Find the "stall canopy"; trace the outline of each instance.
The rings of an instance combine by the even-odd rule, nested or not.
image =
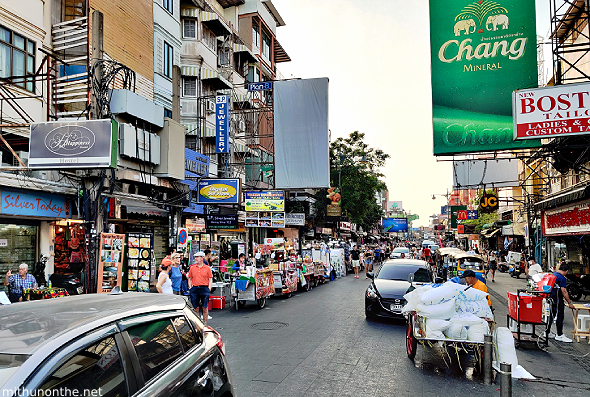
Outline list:
[[[168,217],[168,211],[157,207],[153,204],[145,202],[139,200],[127,199],[121,199],[121,205],[126,207],[128,214],[135,214],[151,216],[164,217]]]
[[[485,238],[489,238],[494,236],[498,234],[502,229],[500,228],[496,228],[494,229],[486,229],[482,230],[480,234],[484,236]]]

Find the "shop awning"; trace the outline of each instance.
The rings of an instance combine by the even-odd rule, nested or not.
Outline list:
[[[181,16],[188,17],[198,18],[200,9],[196,8],[182,8],[181,11]]]
[[[217,36],[223,36],[229,34],[231,34],[231,30],[227,24],[220,17],[217,13],[213,12],[201,11],[201,22],[210,29]]]
[[[128,214],[135,214],[151,216],[162,217],[168,217],[168,211],[157,207],[153,204],[147,202],[143,202],[139,200],[121,198],[121,205],[126,207]]]
[[[242,54],[248,57],[248,59],[254,62],[258,61],[258,59],[256,56],[246,45],[242,44],[234,43],[233,47],[234,53]]]
[[[201,69],[201,80],[205,83],[210,85],[216,89],[232,89],[233,85],[226,79],[216,70],[207,66],[203,65]]]
[[[181,75],[184,76],[198,77],[199,75],[199,67],[195,66],[181,66]]]
[[[286,62],[291,61],[291,59],[279,42],[278,42],[275,37],[274,42],[274,54],[275,62],[277,63],[282,62]]]
[[[185,124],[186,130],[186,134],[189,135],[198,135],[199,129],[199,125],[197,124]],[[206,125],[203,133],[201,133],[201,137],[215,137],[215,128],[211,126],[207,125]]]
[[[554,196],[535,203],[535,207],[540,210],[554,208],[576,201],[582,200],[583,199],[590,198],[590,186],[587,186],[558,194]]]

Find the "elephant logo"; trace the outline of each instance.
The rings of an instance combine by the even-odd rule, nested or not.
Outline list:
[[[476,29],[476,25],[474,20],[472,19],[463,19],[465,20],[460,20],[455,23],[454,28],[454,32],[455,36],[460,36],[461,31],[464,31],[464,35],[467,35],[471,33],[474,33]],[[473,29],[473,31],[470,31],[471,26]]]
[[[498,26],[501,26],[503,30],[504,29],[508,29],[509,25],[509,20],[506,14],[498,14],[496,15],[492,15],[487,18],[486,23],[486,30],[491,31],[489,30],[494,31],[498,30]]]
[[[504,30],[509,28],[509,20],[507,14],[507,9],[496,2],[491,0],[478,0],[463,8],[459,14],[455,18],[454,32],[455,36],[459,36],[462,32],[466,35],[476,32],[476,20],[480,26],[479,33],[484,33],[483,27],[489,31],[497,31],[499,26]]]

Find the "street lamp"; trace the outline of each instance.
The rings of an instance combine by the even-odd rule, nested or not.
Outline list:
[[[449,205],[449,200],[452,193],[449,192],[447,188],[447,190],[445,194],[433,194],[432,196],[432,200],[435,200],[437,195],[438,196],[445,197],[446,201],[447,213],[447,222],[449,229],[450,232],[451,228],[450,210]]]

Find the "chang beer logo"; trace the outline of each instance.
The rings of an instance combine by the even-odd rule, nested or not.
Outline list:
[[[456,16],[453,31],[455,37],[471,36],[462,40],[454,39],[446,41],[440,48],[438,52],[438,57],[440,61],[447,63],[476,60],[486,60],[495,61],[494,58],[503,57],[512,60],[518,60],[524,55],[527,41],[520,32],[510,33],[510,23],[507,9],[495,1],[487,0],[480,0],[467,6]],[[497,62],[485,65],[479,65],[476,70],[473,66],[465,66],[465,71],[501,69],[501,65]],[[481,42],[477,45],[471,37],[477,37]]]

